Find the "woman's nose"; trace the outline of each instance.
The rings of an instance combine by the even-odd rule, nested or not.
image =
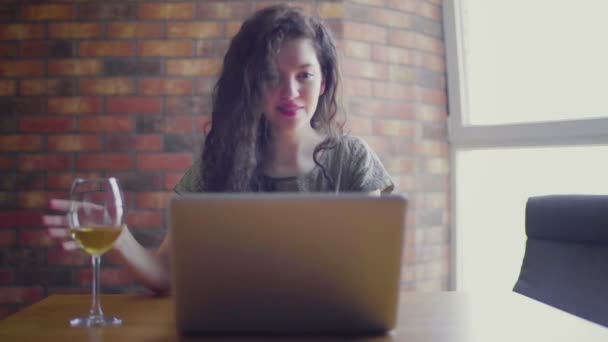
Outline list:
[[[299,92],[297,80],[293,79],[286,79],[282,82],[281,83],[281,87],[280,92],[281,98],[285,98],[289,99],[291,98],[298,97],[297,96]]]

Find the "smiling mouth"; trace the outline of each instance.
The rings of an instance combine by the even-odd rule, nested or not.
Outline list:
[[[296,115],[298,110],[302,109],[302,107],[294,107],[291,106],[287,107],[277,107],[277,109],[283,116],[292,117]]]

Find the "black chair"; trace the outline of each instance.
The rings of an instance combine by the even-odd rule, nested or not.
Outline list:
[[[526,230],[527,238],[526,249],[519,277],[513,290],[519,293],[562,310],[608,327],[608,196],[600,195],[553,195],[529,198],[526,207]]]

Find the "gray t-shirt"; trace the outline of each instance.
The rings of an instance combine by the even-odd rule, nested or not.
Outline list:
[[[333,180],[333,184],[324,176],[322,170],[319,166],[315,166],[310,172],[296,177],[276,178],[264,176],[264,181],[273,191],[282,192],[369,192],[379,190],[384,194],[392,192],[394,185],[392,179],[375,153],[363,139],[352,136],[342,136],[334,148],[322,151],[318,159],[320,164],[325,168],[326,172]],[[202,192],[200,178],[200,158],[198,158],[174,188],[176,193],[197,193]]]

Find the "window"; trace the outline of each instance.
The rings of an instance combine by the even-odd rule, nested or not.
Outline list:
[[[608,193],[608,97],[604,95],[608,78],[608,48],[602,42],[602,34],[608,31],[608,23],[600,18],[608,9],[608,2],[599,0],[561,1],[539,0],[449,0],[444,2],[444,23],[447,49],[450,117],[449,122],[453,166],[453,220],[455,227],[455,288],[479,291],[512,288],[518,276],[525,247],[524,215],[525,201],[530,196],[564,193]]]
[[[608,25],[604,17],[608,10],[608,2],[599,0],[591,1],[512,0],[508,1],[460,0],[463,5],[462,21],[463,47],[462,53],[467,85],[467,101],[470,105],[467,117],[471,125],[487,125],[536,122],[604,117],[608,111],[608,98],[605,94],[608,74],[608,50],[604,43]]]
[[[608,156],[608,145],[602,146],[571,146],[559,147],[482,149],[460,150],[456,152],[455,182],[456,186],[455,197],[456,222],[458,241],[456,247],[458,254],[459,265],[456,271],[459,275],[460,288],[477,291],[500,289],[512,289],[518,276],[525,248],[524,215],[525,204],[528,197],[556,193],[569,194],[573,193],[608,194],[608,162],[597,156]]]

